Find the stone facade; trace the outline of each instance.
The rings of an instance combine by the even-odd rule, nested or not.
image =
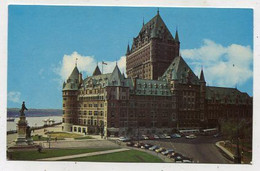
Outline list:
[[[223,118],[244,118],[248,120],[252,120],[252,98],[247,93],[243,93],[235,88],[214,87],[206,86],[203,70],[201,70],[200,77],[196,76],[188,65],[179,54],[179,40],[177,31],[174,39],[158,13],[153,19],[144,25],[138,36],[134,39],[132,49],[128,45],[126,64],[128,78],[126,78],[120,71],[117,64],[112,73],[102,74],[98,65],[92,75],[82,80],[82,75],[76,66],[67,80],[63,85],[63,130],[65,131],[89,134],[100,134],[105,136],[131,136],[145,134],[171,132],[177,129],[194,129],[214,127],[218,126],[219,119]]]
[[[126,55],[126,72],[129,78],[133,78],[138,77],[144,79],[149,79],[156,80],[163,74],[165,70],[176,56],[179,56],[179,52],[180,44],[177,31],[174,39],[167,27],[160,16],[158,11],[156,16],[151,19],[148,23],[144,24],[142,28],[137,37],[133,39],[133,43],[131,49],[130,49],[128,44]]]

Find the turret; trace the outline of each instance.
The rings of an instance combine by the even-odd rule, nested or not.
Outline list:
[[[199,77],[200,91],[200,119],[202,122],[207,120],[207,118],[205,116],[205,105],[206,89],[206,84],[204,76],[203,69],[201,69],[200,78]]]
[[[130,48],[128,43],[126,55],[129,55],[130,53]]]
[[[63,99],[63,119],[62,130],[65,131],[72,132],[72,126],[73,124],[77,124],[77,108],[74,107],[77,106],[77,93],[80,83],[81,85],[82,79],[82,75],[78,70],[77,66],[76,64],[70,76],[68,77],[67,82],[66,84],[64,81],[62,93]]]
[[[200,78],[200,82],[205,82],[204,73],[203,74],[203,69],[201,69]]]
[[[93,73],[93,76],[100,75],[102,74],[98,66],[99,65],[97,65]]]
[[[178,34],[178,30],[176,30],[175,37],[175,41],[178,43],[180,43]]]

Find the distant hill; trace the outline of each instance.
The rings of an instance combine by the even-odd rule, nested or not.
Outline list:
[[[60,109],[30,109],[27,111],[25,111],[25,115],[28,116],[33,117],[50,116],[62,116],[62,110]],[[17,108],[8,108],[7,111],[7,117],[19,117],[20,115],[19,111],[21,110]]]

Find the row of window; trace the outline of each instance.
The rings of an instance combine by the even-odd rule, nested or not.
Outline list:
[[[88,115],[86,114],[90,115],[93,115],[94,113],[94,116],[101,115],[99,116],[103,116],[104,112],[102,111],[88,111],[84,110],[86,111],[78,111],[79,116],[80,115],[84,114],[82,115]]]
[[[82,90],[81,89],[80,94],[95,94],[104,93],[104,89],[94,89],[92,90]]]

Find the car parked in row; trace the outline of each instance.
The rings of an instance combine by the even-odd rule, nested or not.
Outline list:
[[[155,150],[155,152],[160,153],[164,151],[165,151],[167,150],[163,147],[160,148]]]
[[[139,148],[145,144],[143,143],[135,143],[134,146],[135,147]]]
[[[131,140],[131,138],[127,137],[119,137],[119,139],[118,140],[123,142],[127,142]]]
[[[175,133],[176,134],[172,134],[171,137],[172,138],[179,138],[183,137],[179,134]]]
[[[192,134],[188,135],[185,137],[188,139],[195,139],[196,137],[196,135]]]
[[[172,149],[167,149],[166,151],[160,152],[164,155],[167,155],[174,152],[174,150]]]
[[[154,151],[157,149],[159,149],[159,146],[155,145],[151,147],[150,146],[149,150]]]
[[[134,146],[134,144],[131,140],[130,142],[127,142],[126,145],[129,146]]]

